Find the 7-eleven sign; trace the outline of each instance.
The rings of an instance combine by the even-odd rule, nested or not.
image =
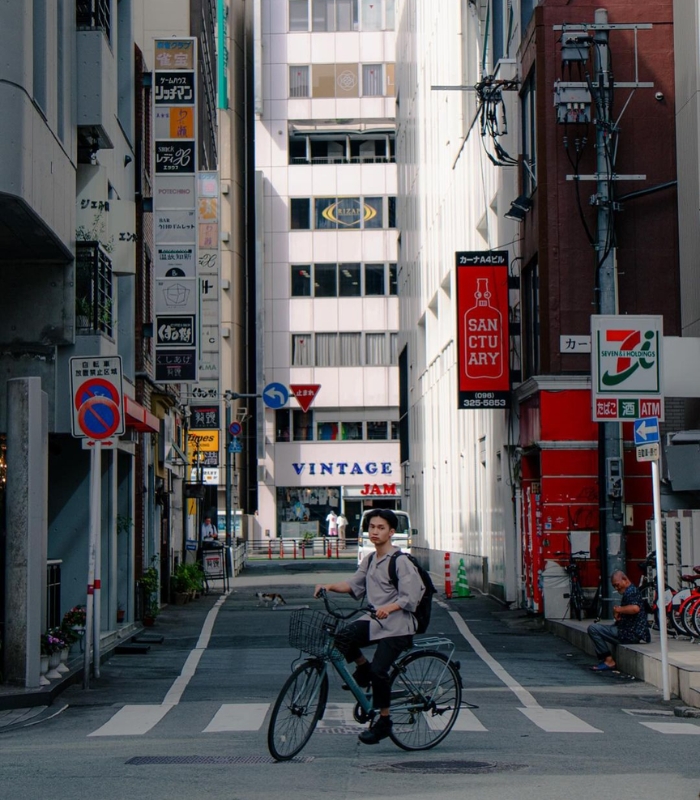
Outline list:
[[[307,384],[303,385],[294,385],[290,384],[290,390],[297,400],[301,408],[306,413],[313,402],[321,387],[321,385],[314,384],[314,385]]]

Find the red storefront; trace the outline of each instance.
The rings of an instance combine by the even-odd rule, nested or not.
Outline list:
[[[565,565],[571,550],[571,533],[589,533],[591,558],[580,562],[583,586],[595,590],[600,576],[598,465],[598,424],[591,420],[591,394],[585,378],[556,377],[529,381],[520,388],[520,433],[522,485],[521,515],[522,573],[528,605],[535,611],[542,611],[542,572],[548,559]],[[646,522],[652,515],[650,465],[637,462],[632,440],[632,425],[625,423],[623,427],[624,441],[624,496],[619,510],[630,524],[625,524],[623,536],[628,566],[644,557],[646,546]],[[638,577],[630,565],[628,570],[634,581]]]

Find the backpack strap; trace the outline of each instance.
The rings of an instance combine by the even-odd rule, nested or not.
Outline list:
[[[399,550],[391,555],[388,570],[389,578],[395,589],[398,589],[398,577],[396,565],[396,557],[403,555],[408,555]],[[375,553],[370,553],[368,559],[368,569],[371,566]],[[409,554],[409,559],[412,559]]]

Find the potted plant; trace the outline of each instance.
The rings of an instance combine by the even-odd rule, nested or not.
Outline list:
[[[171,580],[171,589],[173,597],[173,602],[177,605],[182,605],[189,601],[189,597],[190,581],[187,567],[189,566],[181,562],[172,573]]]
[[[61,625],[62,635],[69,648],[80,641],[85,632],[86,620],[86,610],[84,606],[79,605],[70,609],[64,614]]]
[[[142,589],[144,597],[143,625],[147,626],[152,626],[160,610],[158,599],[159,579],[159,574],[157,569],[154,565],[156,555],[151,560],[151,564],[144,572],[140,580],[140,585]]]
[[[88,297],[82,296],[76,296],[75,302],[76,324],[77,329],[89,329],[92,327],[90,322],[92,314],[92,304]]]

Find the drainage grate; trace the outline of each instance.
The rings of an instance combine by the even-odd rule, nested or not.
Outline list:
[[[273,764],[277,763],[271,756],[240,756],[192,755],[190,756],[144,756],[131,758],[125,763],[132,765],[157,765],[200,764],[222,765],[239,764]],[[314,761],[314,756],[302,756],[290,759],[287,763],[308,763]]]
[[[390,764],[379,764],[372,767],[376,771],[399,772],[430,774],[481,774],[514,770],[527,768],[524,764],[499,764],[494,762],[451,760],[407,761]]]

